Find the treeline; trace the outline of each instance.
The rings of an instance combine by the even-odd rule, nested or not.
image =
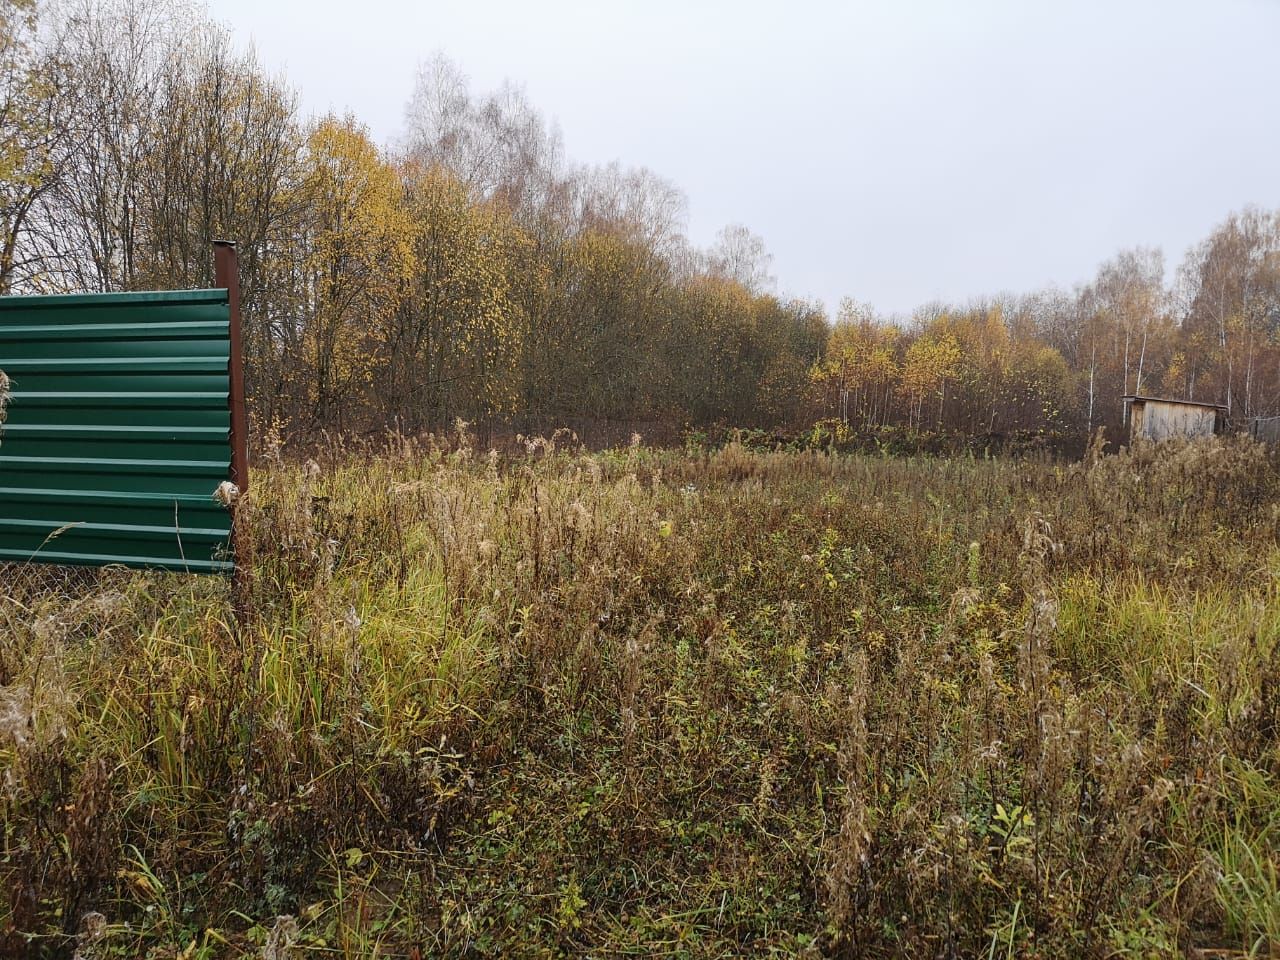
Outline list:
[[[932,305],[907,318],[881,318],[869,307],[845,300],[832,324],[817,304],[776,296],[764,243],[740,225],[724,229],[711,250],[695,249],[685,234],[685,199],[675,187],[647,170],[572,165],[557,133],[513,86],[478,96],[449,62],[438,57],[421,69],[398,143],[383,149],[352,116],[303,117],[289,84],[233,45],[226,31],[177,0],[0,0],[0,292],[60,292],[199,287],[212,285],[211,239],[233,238],[240,246],[251,400],[260,423],[297,437],[332,431],[441,429],[460,418],[518,432],[593,425],[806,427],[819,419],[838,420],[851,431],[904,430],[988,435],[1043,431],[1080,437],[1101,424],[1118,433],[1125,393],[1152,393],[1222,402],[1238,418],[1280,412],[1280,219],[1252,209],[1226,219],[1168,280],[1160,253],[1138,249],[1115,257],[1086,286],[958,306]]]
[[[824,315],[811,304],[772,296],[764,244],[742,227],[727,228],[712,251],[694,250],[683,233],[684,197],[648,170],[574,167],[564,159],[558,135],[513,87],[477,97],[451,64],[439,58],[422,69],[398,146],[383,151],[353,117],[302,118],[289,86],[233,47],[226,31],[167,0],[91,0],[39,7],[1,0],[6,7],[1,292],[50,292],[199,287],[212,284],[210,239],[230,238],[240,245],[251,401],[260,419],[304,436],[318,429],[441,428],[460,418],[533,431],[569,422],[790,423],[801,417],[808,369],[821,356],[827,332]]]
[[[1248,208],[1230,216],[1189,253],[1168,281],[1162,253],[1149,248],[1125,251],[1103,264],[1093,280],[1069,292],[1052,289],[1021,296],[1006,296],[964,306],[930,305],[906,321],[880,319],[870,307],[844,300],[821,361],[812,371],[823,413],[861,429],[895,425],[973,435],[1045,431],[1078,438],[1103,425],[1111,437],[1123,436],[1123,396],[1131,393],[1221,403],[1239,425],[1254,417],[1280,414],[1280,214]]]

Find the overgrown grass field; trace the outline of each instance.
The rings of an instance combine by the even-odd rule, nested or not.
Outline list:
[[[1147,448],[1072,464],[973,459],[901,459],[725,449],[664,452],[638,447],[594,454],[539,440],[518,457],[481,454],[462,440],[445,446],[402,442],[378,453],[334,448],[316,462],[259,464],[241,528],[252,541],[251,622],[234,627],[225,581],[109,571],[89,576],[7,568],[0,590],[0,912],[0,947],[16,956],[284,957],[1272,957],[1280,950],[1280,477],[1261,448],[1241,442]]]

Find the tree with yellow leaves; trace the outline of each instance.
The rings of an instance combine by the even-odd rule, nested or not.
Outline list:
[[[9,293],[18,265],[19,243],[34,205],[53,182],[59,142],[66,139],[65,118],[55,115],[63,101],[56,97],[51,61],[36,46],[35,0],[0,0],[0,295]]]
[[[959,345],[954,335],[949,332],[938,332],[921,335],[907,349],[901,373],[900,390],[909,405],[909,423],[918,430],[922,424],[925,400],[936,397],[939,402],[939,421],[945,397],[946,384],[955,374],[962,356]]]
[[[887,421],[901,372],[898,356],[901,332],[895,325],[880,323],[870,307],[846,297],[841,303],[837,321],[831,330],[823,357],[810,371],[811,380],[844,422],[870,427]]]
[[[327,117],[316,123],[307,137],[304,179],[300,186],[309,218],[300,240],[304,300],[301,342],[305,361],[300,371],[305,380],[305,397],[313,423],[340,429],[353,419],[350,408],[361,400],[378,364],[375,333],[387,325],[414,270],[413,224],[401,199],[401,185],[395,171],[370,140],[366,129],[352,118]]]
[[[384,319],[380,344],[383,366],[378,388],[386,416],[412,428],[444,426],[459,416],[469,419],[512,413],[519,393],[517,373],[524,326],[521,311],[512,291],[518,248],[529,243],[503,206],[490,201],[472,202],[467,186],[442,167],[411,160],[402,166],[403,202],[411,223],[414,270],[406,278],[395,310]]]

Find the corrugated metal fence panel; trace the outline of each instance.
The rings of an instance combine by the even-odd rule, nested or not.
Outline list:
[[[1259,417],[1251,420],[1249,426],[1251,435],[1259,441],[1273,446],[1280,445],[1280,417]]]
[[[230,513],[211,497],[230,472],[229,353],[230,313],[227,290],[42,297],[0,297],[0,367],[12,381],[7,421],[0,428],[0,560],[87,565],[115,564],[203,572],[230,571]]]

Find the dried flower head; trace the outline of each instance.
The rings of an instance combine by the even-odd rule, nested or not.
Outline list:
[[[237,485],[229,481],[222,481],[213,493],[213,499],[226,508],[231,509],[239,499],[240,491]]]
[[[20,746],[26,743],[30,736],[33,726],[33,715],[29,688],[24,685],[0,686],[0,743],[10,740]]]

